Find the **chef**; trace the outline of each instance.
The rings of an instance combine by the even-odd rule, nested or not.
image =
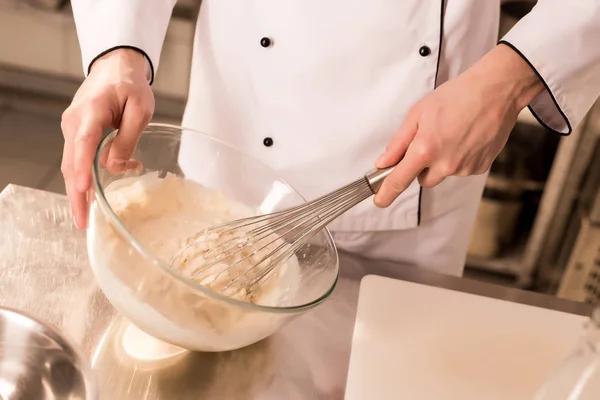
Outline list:
[[[399,163],[373,200],[363,202],[330,225],[339,248],[368,257],[412,264],[454,275],[462,274],[471,231],[489,167],[504,145],[520,111],[527,105],[542,125],[559,134],[568,136],[600,95],[600,0],[542,0],[498,43],[500,0],[203,0],[195,34],[188,101],[182,125],[212,134],[262,160],[310,199],[352,181],[374,166],[385,167]],[[105,129],[120,128],[108,162],[125,167],[140,135],[153,115],[154,103],[151,85],[160,69],[159,59],[175,0],[71,0],[86,78],[61,120],[65,140],[62,169],[76,224],[84,229],[88,208],[86,193],[91,187],[90,172],[95,150]],[[188,142],[181,151],[193,154],[194,144]]]

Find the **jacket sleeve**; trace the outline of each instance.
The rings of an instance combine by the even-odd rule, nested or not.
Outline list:
[[[536,6],[505,35],[500,42],[511,47],[527,61],[545,85],[546,90],[529,105],[530,110],[542,125],[560,134],[569,135],[574,127],[579,124],[600,95],[600,46],[598,42],[600,35],[600,0],[538,0]]]
[[[144,54],[149,61],[152,72],[151,83],[154,79],[154,74],[158,67],[163,44],[173,9],[177,0],[71,0],[77,33],[81,51],[84,71],[86,77],[93,62],[103,55],[118,48],[133,48]]]

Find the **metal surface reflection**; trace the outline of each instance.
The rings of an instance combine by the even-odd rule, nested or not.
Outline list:
[[[247,348],[223,353],[192,353],[165,346],[130,330],[130,324],[116,313],[98,288],[88,264],[84,233],[76,230],[72,222],[66,197],[10,184],[0,195],[0,304],[23,310],[55,325],[64,333],[75,340],[91,363],[98,382],[101,399],[116,400],[140,399],[315,400],[342,400],[344,396],[360,280],[367,273],[558,310],[585,315],[591,311],[591,306],[524,291],[457,278],[401,265],[366,260],[340,253],[340,280],[331,297],[317,308],[293,321],[272,337]],[[140,355],[141,350],[153,348],[160,353]],[[128,340],[141,346],[124,348],[122,343]]]
[[[133,343],[127,340],[127,333],[136,328],[123,318],[118,318],[109,326],[92,358],[93,366],[102,387],[112,387],[110,397],[122,399],[141,397],[145,399],[253,399],[266,391],[276,374],[276,340],[268,339],[237,351],[215,353],[177,352],[168,354],[164,357],[152,357],[160,353],[161,342],[153,343],[151,338],[143,339],[146,345],[144,350],[153,354],[148,357],[136,357],[126,348]],[[142,333],[137,331],[136,336]]]
[[[7,400],[97,400],[95,381],[87,361],[57,330],[29,316],[15,310],[4,308],[0,308],[0,399]]]

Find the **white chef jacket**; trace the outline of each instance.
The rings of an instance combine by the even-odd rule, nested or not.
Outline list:
[[[200,10],[195,39],[188,104],[182,125],[214,135],[264,161],[309,199],[355,180],[371,167],[403,120],[410,107],[440,84],[464,71],[497,44],[501,0],[248,0],[204,0]],[[524,17],[501,41],[517,51],[536,70],[547,89],[531,103],[530,109],[543,125],[561,134],[568,134],[582,119],[600,93],[600,47],[596,42],[600,37],[600,0],[540,0],[531,13]],[[96,58],[114,48],[129,46],[144,52],[156,74],[174,0],[71,0],[86,73]],[[481,177],[451,177],[430,191],[431,204],[426,215],[421,216],[421,189],[416,181],[388,209],[377,209],[370,200],[363,202],[329,226],[333,231],[390,231],[417,227],[421,218],[435,219],[480,196],[483,184]],[[188,151],[193,158],[198,148]]]

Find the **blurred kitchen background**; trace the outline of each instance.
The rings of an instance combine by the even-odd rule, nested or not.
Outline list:
[[[545,131],[527,110],[522,113],[506,147],[492,167],[471,241],[466,276],[472,278],[548,293],[573,300],[595,303],[600,299],[600,102],[590,112],[582,124],[567,139]],[[83,79],[81,62],[74,24],[68,0],[0,0],[0,191],[8,184],[16,184],[64,194],[60,165],[63,140],[60,129],[60,117]],[[194,25],[200,0],[179,0],[167,35],[158,76],[153,87],[156,98],[156,121],[179,124],[184,108],[187,91]],[[536,1],[507,1],[502,6],[501,36],[534,5]]]

